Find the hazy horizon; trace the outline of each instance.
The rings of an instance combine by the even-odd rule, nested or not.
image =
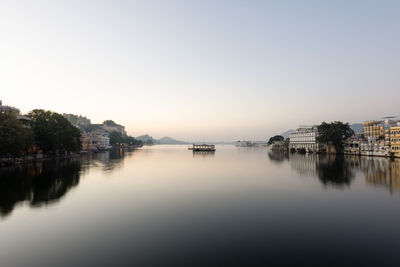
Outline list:
[[[128,134],[135,136],[148,134],[156,138],[166,136],[185,141],[232,141],[242,139],[263,140],[297,126],[337,120],[352,123],[399,114],[400,85],[400,37],[398,33],[400,26],[400,1],[390,1],[190,1],[4,1],[0,13],[0,99],[6,105],[12,105],[24,112],[37,108],[86,116],[95,124],[110,119],[126,127]]]

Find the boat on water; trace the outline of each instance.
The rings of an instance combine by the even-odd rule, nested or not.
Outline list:
[[[206,144],[196,145],[198,144],[193,144],[193,146],[188,148],[190,150],[195,151],[193,152],[200,151],[207,151],[212,152],[216,151],[215,146],[215,145]]]

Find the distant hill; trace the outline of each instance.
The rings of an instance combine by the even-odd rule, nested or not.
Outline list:
[[[172,138],[168,137],[165,137],[161,138],[157,140],[156,139],[156,144],[187,144],[187,142],[176,140]]]
[[[134,139],[136,139],[143,142],[143,143],[147,144],[151,143],[152,144],[156,144],[156,140],[152,137],[147,134],[145,135],[139,136]]]
[[[289,129],[291,130],[288,130],[281,134],[279,134],[285,138],[285,139],[290,137],[290,134],[296,130]]]
[[[363,129],[364,125],[363,123],[354,123],[350,125],[350,127],[356,134],[359,133],[363,133]]]
[[[155,139],[151,136],[147,134],[145,135],[144,135],[136,137],[136,139],[148,144],[177,144],[188,144],[187,142],[176,140],[170,137],[164,137],[159,139]]]

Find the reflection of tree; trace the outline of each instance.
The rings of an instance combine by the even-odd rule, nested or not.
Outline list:
[[[0,216],[6,216],[10,214],[17,203],[24,201],[29,201],[32,206],[40,206],[44,204],[49,204],[59,200],[62,197],[73,187],[79,183],[81,165],[79,160],[64,160],[62,161],[47,161],[26,166],[20,166],[11,170],[3,169],[0,173]]]
[[[282,163],[284,160],[289,158],[289,156],[287,152],[281,151],[269,151],[268,154],[269,159],[273,162],[276,163]]]
[[[350,185],[351,181],[353,180],[355,176],[351,168],[345,160],[344,156],[333,156],[329,155],[324,161],[320,161],[317,165],[317,173],[320,180],[324,185],[346,186]]]

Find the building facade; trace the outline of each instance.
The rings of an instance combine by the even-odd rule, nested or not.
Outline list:
[[[299,128],[294,132],[290,134],[290,138],[289,149],[294,149],[297,151],[303,149],[307,152],[320,152],[323,148],[323,146],[318,143],[317,140],[318,134],[318,130],[317,126],[313,126],[311,127],[303,127]]]
[[[383,121],[377,121],[371,120],[373,121],[365,121],[364,124],[364,138],[373,137],[377,139],[378,139],[385,136],[385,131]]]
[[[108,137],[108,133],[100,130],[98,130],[88,133],[82,133],[81,139],[82,149],[84,151],[95,151],[106,150],[110,148],[110,138]]]
[[[400,122],[398,122],[396,126],[394,126],[390,127],[390,153],[395,157],[400,157]]]

